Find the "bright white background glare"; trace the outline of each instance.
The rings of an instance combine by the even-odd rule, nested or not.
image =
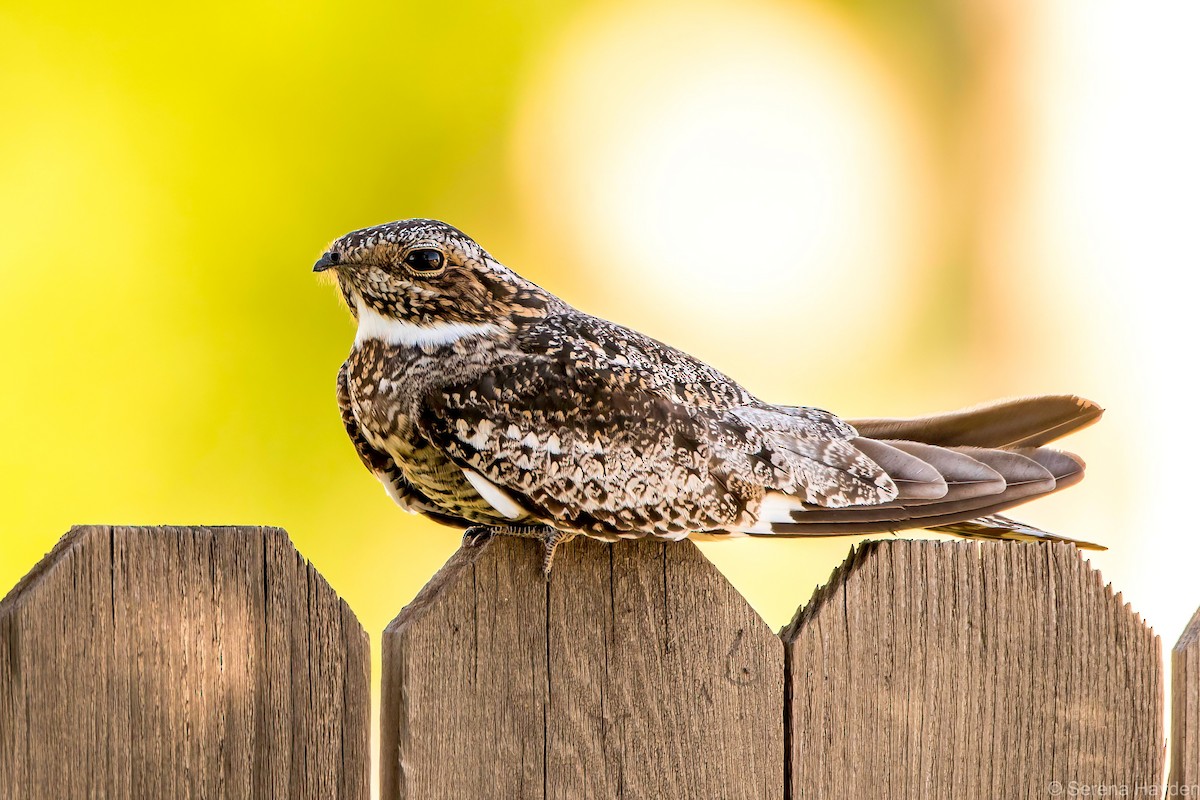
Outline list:
[[[844,358],[877,344],[877,332],[897,310],[887,300],[928,258],[923,249],[925,160],[913,119],[896,100],[888,75],[838,23],[811,9],[758,3],[608,7],[579,20],[540,62],[553,68],[534,69],[515,139],[518,175],[537,177],[521,187],[527,216],[543,235],[561,235],[575,265],[595,276],[591,310],[610,301],[624,318],[666,338],[686,330],[688,347],[733,369],[755,389],[771,397],[793,388],[791,379],[776,380],[779,354],[786,349],[797,369],[803,347],[820,348],[834,329]],[[789,335],[774,346],[738,349],[733,340],[748,341],[756,330]],[[876,325],[845,325],[848,310]]]
[[[593,292],[574,301],[683,347],[723,368],[771,401],[806,403],[828,388],[830,363],[859,364],[907,333],[927,270],[947,255],[945,237],[959,208],[944,206],[955,180],[932,166],[920,95],[874,42],[865,42],[820,8],[766,2],[667,3],[615,5],[585,13],[532,62],[512,137],[513,169],[527,233],[564,257],[555,269],[578,269]],[[979,110],[964,144],[978,240],[972,247],[974,331],[961,331],[978,357],[978,371],[930,388],[923,398],[950,397],[964,381],[991,394],[1075,391],[1106,405],[1107,419],[1072,442],[1092,464],[1083,486],[1030,507],[1028,521],[1109,544],[1112,550],[1089,557],[1171,644],[1200,600],[1191,574],[1200,555],[1200,533],[1179,511],[1200,445],[1194,426],[1178,422],[1194,392],[1196,287],[1200,112],[1188,99],[1200,56],[1187,37],[1196,25],[1171,24],[1137,4],[1070,1],[1042,7],[1001,4],[963,12],[975,56],[988,66],[969,88],[970,109]],[[784,544],[755,541],[755,548],[708,549],[773,624],[839,561],[847,541],[808,542],[779,560]],[[882,387],[861,403],[873,413],[895,413]]]
[[[1010,291],[1037,298],[1023,314],[1031,341],[1047,342],[1057,355],[1030,364],[1050,378],[1063,357],[1087,369],[1088,390],[1109,409],[1095,433],[1111,444],[1089,460],[1089,478],[1079,487],[1084,503],[1064,507],[1055,525],[1089,523],[1114,547],[1100,556],[1103,572],[1171,647],[1200,603],[1200,526],[1186,503],[1193,495],[1200,430],[1188,421],[1197,393],[1197,307],[1200,302],[1200,240],[1196,233],[1200,212],[1200,106],[1191,99],[1200,61],[1193,34],[1200,28],[1200,5],[1192,3],[1136,4],[1069,0],[1020,17],[1020,39],[1029,43],[1019,59],[1016,124],[1032,147],[1008,201],[1009,222],[992,233],[1015,274]]]

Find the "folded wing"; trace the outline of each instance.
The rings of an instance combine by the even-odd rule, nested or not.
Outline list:
[[[1001,400],[952,412],[913,418],[847,420],[861,436],[876,439],[908,440],[943,446],[959,446],[968,445],[992,448],[1019,447],[1037,447],[1096,422],[1103,413],[1103,409],[1095,403],[1073,395],[1049,395]]]
[[[437,387],[425,399],[417,425],[426,438],[466,473],[474,486],[495,487],[516,506],[498,509],[512,519],[517,508],[548,524],[605,538],[651,535],[677,537],[692,531],[734,530],[751,522],[750,506],[757,505],[765,490],[778,491],[818,507],[841,507],[888,502],[898,491],[888,473],[853,443],[854,431],[832,415],[812,409],[777,410],[765,405],[722,408],[710,402],[690,402],[687,393],[653,385],[636,365],[566,353],[561,357],[533,354],[492,369],[483,375]]]
[[[744,529],[747,534],[784,536],[833,535],[926,528],[969,537],[1067,539],[1000,516],[1000,511],[1077,483],[1083,477],[1084,463],[1078,456],[1039,445],[1094,422],[1103,411],[1093,403],[1076,397],[1059,396],[1003,401],[972,409],[916,419],[852,421],[860,435],[852,443],[884,468],[900,489],[895,499],[880,504],[833,509],[819,508],[794,496],[769,492],[764,497],[755,524]],[[942,479],[943,490],[933,476]]]

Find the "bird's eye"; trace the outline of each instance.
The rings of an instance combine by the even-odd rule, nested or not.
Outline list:
[[[405,263],[418,272],[435,272],[441,269],[444,263],[444,258],[441,252],[435,249],[418,249],[409,253],[405,259]]]

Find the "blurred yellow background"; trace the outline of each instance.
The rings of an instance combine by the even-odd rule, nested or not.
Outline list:
[[[332,3],[93,4],[58,2],[0,4],[0,219],[0,335],[5,386],[0,403],[0,593],[8,589],[72,523],[280,524],[356,612],[373,638],[458,545],[454,531],[401,514],[356,459],[334,408],[334,376],[352,341],[351,318],[309,269],[326,242],[351,229],[413,215],[442,218],[468,232],[503,262],[586,310],[626,323],[711,361],[769,400],[822,406],[846,416],[919,414],[1009,395],[1074,391],[1107,405],[1107,419],[1069,442],[1091,466],[1082,486],[1022,510],[1021,519],[1110,546],[1092,559],[1171,644],[1199,602],[1197,524],[1184,508],[1200,438],[1182,419],[1193,396],[1200,126],[1194,94],[1200,7],[1189,3],[963,0],[804,2],[466,2],[452,4]],[[704,549],[776,628],[846,554],[848,540],[704,544]]]

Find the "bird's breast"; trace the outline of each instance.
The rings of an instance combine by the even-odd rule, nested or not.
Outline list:
[[[419,358],[406,357],[405,348],[389,347],[380,342],[370,341],[355,347],[349,358],[350,397],[353,410],[365,435],[372,445],[387,452],[410,450],[416,446],[413,420],[421,393],[428,384],[429,377]]]
[[[371,445],[389,455],[408,481],[445,512],[474,522],[493,523],[510,522],[482,497],[457,465],[424,437],[417,424],[421,399],[433,387],[443,384],[465,369],[460,353],[428,353],[420,349],[369,341],[357,345],[349,359],[350,402],[364,435]]]

